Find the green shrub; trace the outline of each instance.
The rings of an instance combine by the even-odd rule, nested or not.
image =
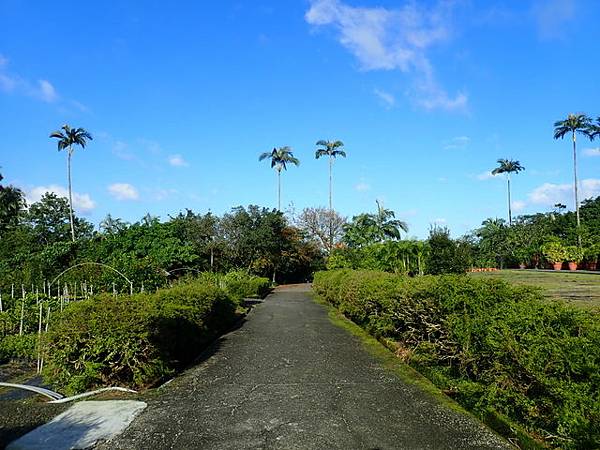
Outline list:
[[[221,279],[224,289],[238,302],[244,298],[262,298],[268,294],[270,287],[270,282],[267,278],[254,276],[243,270],[238,270],[236,271],[232,271],[223,276]]]
[[[377,272],[344,270],[317,273],[313,287],[318,294],[375,336],[394,340],[403,347],[408,361],[441,388],[455,390],[457,400],[483,417],[489,415],[490,408],[521,424],[533,434],[544,437],[552,444],[569,449],[597,448],[600,444],[600,320],[599,315],[543,299],[538,289],[512,286],[497,280],[476,279],[453,275],[412,278]]]
[[[46,359],[45,376],[69,393],[81,391],[99,385],[121,385],[140,387],[154,382],[183,367],[199,354],[207,343],[230,326],[235,318],[235,304],[224,291],[215,286],[195,282],[161,290],[153,294],[139,294],[132,296],[113,297],[109,295],[101,295],[91,299],[70,304],[51,326],[47,338],[45,348]]]
[[[37,335],[33,334],[26,334],[21,336],[17,335],[8,335],[0,339],[0,362],[7,361],[13,359],[30,359],[32,360],[36,358],[37,340]]]

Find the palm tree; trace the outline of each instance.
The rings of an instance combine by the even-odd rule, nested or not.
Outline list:
[[[509,226],[513,225],[512,224],[511,201],[510,174],[513,173],[517,174],[521,171],[526,169],[517,161],[506,159],[497,159],[499,166],[492,171],[493,176],[494,175],[506,173],[507,177],[508,189],[508,206]]]
[[[71,158],[74,151],[73,145],[78,145],[82,148],[85,148],[87,141],[93,139],[89,132],[82,128],[72,128],[66,124],[62,126],[62,131],[55,131],[50,134],[50,138],[57,138],[58,152],[67,148],[68,178],[68,185],[69,199],[71,232],[73,243],[75,240],[74,220],[73,211],[72,192],[71,169]]]
[[[576,133],[582,134],[592,139],[593,126],[590,118],[584,114],[569,114],[566,120],[558,121],[554,122],[554,139],[562,138],[569,133],[571,133],[573,146],[574,174],[574,192],[577,226],[580,227],[580,219],[578,195],[577,164],[576,139]]]
[[[278,148],[273,148],[272,152],[264,152],[259,157],[259,161],[266,159],[271,159],[271,167],[277,171],[278,179],[278,211],[281,211],[281,170],[287,170],[287,164],[290,163],[298,166],[301,162],[293,156],[292,149],[287,146]]]
[[[334,160],[337,156],[346,157],[346,153],[342,149],[344,145],[342,141],[338,140],[334,141],[320,140],[315,144],[324,148],[317,148],[315,154],[315,158],[318,159],[323,156],[329,156],[329,203],[330,219],[333,219],[332,194],[332,169]],[[330,230],[329,234],[330,240],[330,249],[333,245],[333,225],[330,220]]]
[[[388,239],[393,239],[398,240],[401,238],[400,231],[408,232],[408,227],[407,223],[401,220],[395,219],[395,215],[394,211],[384,208],[376,199],[377,208],[377,212],[375,216],[375,221],[380,237],[381,241]]]
[[[332,209],[332,168],[334,160],[337,156],[346,157],[345,151],[341,149],[344,145],[342,141],[332,141],[320,140],[315,144],[324,148],[318,148],[315,153],[315,158],[318,159],[323,156],[329,156],[329,206],[330,212]]]

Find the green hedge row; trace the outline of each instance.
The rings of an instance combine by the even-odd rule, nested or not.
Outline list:
[[[352,320],[377,337],[395,341],[399,347],[398,354],[466,407],[483,417],[498,413],[523,426],[529,433],[553,446],[568,449],[600,448],[600,317],[596,314],[544,299],[537,289],[513,286],[497,280],[474,279],[464,276],[431,276],[412,278],[379,272],[341,270],[317,273],[313,282],[316,293]]]
[[[221,279],[224,289],[236,300],[240,300],[244,298],[263,298],[269,293],[270,287],[270,281],[268,278],[251,275],[241,269],[237,271],[232,271],[223,276]]]
[[[46,358],[44,375],[49,381],[71,394],[98,386],[115,385],[138,387],[145,386],[172,374],[192,361],[211,340],[231,326],[236,317],[236,302],[227,292],[212,284],[200,281],[192,281],[153,293],[114,297],[110,295],[100,295],[88,300],[71,303],[53,322],[45,339],[44,351]]]

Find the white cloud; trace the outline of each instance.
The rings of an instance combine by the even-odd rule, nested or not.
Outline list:
[[[437,225],[442,225],[447,223],[447,220],[444,218],[437,218],[432,222]]]
[[[363,181],[360,182],[354,186],[355,190],[359,192],[366,192],[370,190],[371,190],[371,186],[367,183]]]
[[[526,202],[517,200],[511,202],[511,206],[513,211],[515,212],[519,212],[523,210],[526,206],[527,205]]]
[[[532,203],[548,206],[552,206],[557,203],[570,204],[574,204],[573,195],[573,184],[561,184],[545,183],[535,189],[527,195]],[[579,197],[580,201],[589,198],[600,196],[600,179],[585,179],[580,182]]]
[[[184,158],[179,154],[177,154],[169,156],[168,161],[171,166],[178,167],[185,167],[189,166],[188,162],[186,162]]]
[[[53,85],[49,81],[45,80],[38,80],[38,92],[37,94],[41,100],[50,103],[55,101],[58,99],[58,95]]]
[[[498,176],[491,173],[493,172],[489,171],[485,171],[477,175],[476,176],[477,179],[482,181],[496,178]]]
[[[388,109],[394,106],[396,102],[394,95],[385,91],[376,88],[373,92],[385,105]]]
[[[446,150],[452,150],[457,149],[461,150],[467,147],[471,140],[468,136],[458,136],[444,142],[442,147]]]
[[[31,97],[36,98],[42,101],[50,103],[57,101],[59,96],[54,86],[47,80],[41,79],[34,83],[24,79],[17,75],[9,73],[7,70],[9,60],[2,55],[0,55],[0,91],[8,93],[14,93]]]
[[[139,194],[135,187],[130,184],[126,183],[115,183],[108,186],[108,190],[110,194],[116,199],[121,201],[126,200],[139,200]]]
[[[355,56],[362,70],[398,70],[409,75],[412,83],[410,95],[417,104],[426,109],[437,109],[458,110],[466,108],[468,101],[466,94],[460,92],[452,98],[437,82],[432,65],[427,55],[427,50],[435,44],[447,41],[450,35],[449,28],[449,17],[451,2],[440,2],[437,7],[427,10],[416,2],[411,2],[397,9],[352,7],[339,0],[311,0],[311,5],[304,18],[309,24],[317,26],[330,26],[338,30],[338,41]]]
[[[586,156],[593,157],[595,156],[600,157],[600,147],[595,147],[597,148],[587,148],[583,150],[583,155]]]
[[[38,186],[26,191],[26,197],[28,204],[29,204],[39,201],[45,193],[53,193],[60,197],[68,198],[68,190],[64,187],[57,185],[51,185],[47,186]],[[82,194],[75,192],[72,193],[73,201],[73,206],[75,210],[83,214],[86,214],[93,210],[96,206],[95,202],[92,199],[89,194]]]

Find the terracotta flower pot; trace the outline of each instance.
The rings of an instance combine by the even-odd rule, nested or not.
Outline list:
[[[562,262],[558,263],[553,263],[553,269],[557,271],[561,270],[562,268]]]
[[[578,264],[579,263],[573,262],[568,262],[568,266],[570,271],[574,271],[577,270]]]

